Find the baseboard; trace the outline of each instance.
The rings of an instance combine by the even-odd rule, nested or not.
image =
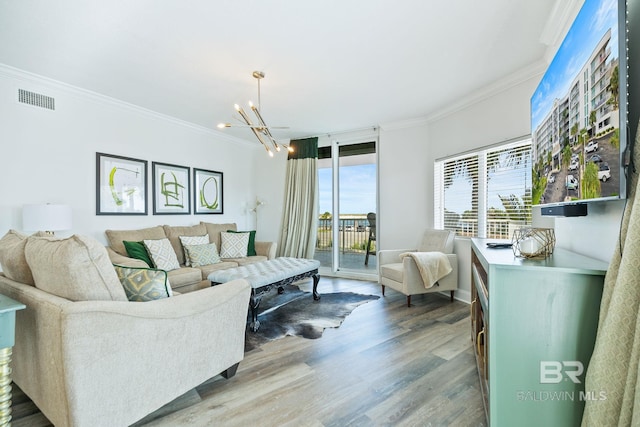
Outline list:
[[[454,299],[462,302],[468,304],[470,304],[471,300],[471,296],[470,291],[457,289],[454,293]],[[446,291],[441,293],[444,295],[450,295],[450,291]]]

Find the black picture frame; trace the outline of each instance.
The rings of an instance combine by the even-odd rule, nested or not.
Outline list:
[[[191,212],[191,202],[190,197],[191,193],[190,182],[190,167],[158,162],[152,162],[153,215],[189,215]]]
[[[193,168],[193,185],[194,191],[193,196],[194,210],[194,214],[223,214],[223,172]]]
[[[148,215],[147,190],[147,161],[128,157],[97,152],[96,157],[96,215]]]

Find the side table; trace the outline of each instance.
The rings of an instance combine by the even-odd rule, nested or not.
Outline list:
[[[12,352],[12,348],[15,342],[15,325],[16,311],[27,308],[25,305],[3,295],[0,295],[0,426],[10,425],[12,408],[11,395],[11,369],[10,364]]]

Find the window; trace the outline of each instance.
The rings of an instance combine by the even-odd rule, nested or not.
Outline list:
[[[434,228],[456,231],[457,236],[499,238],[510,239],[515,228],[531,224],[532,172],[531,139],[520,140],[444,159],[436,160],[434,166]]]

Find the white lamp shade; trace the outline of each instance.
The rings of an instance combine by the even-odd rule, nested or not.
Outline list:
[[[72,214],[71,207],[67,205],[55,204],[32,204],[23,206],[23,229],[31,231],[49,231],[68,230],[72,228]]]

